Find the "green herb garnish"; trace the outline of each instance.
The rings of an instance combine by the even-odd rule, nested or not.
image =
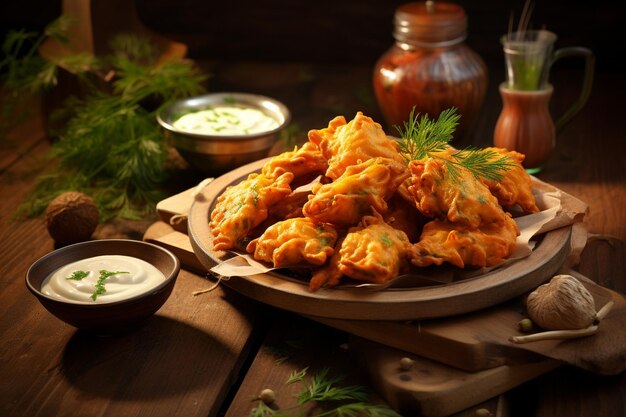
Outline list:
[[[419,160],[425,158],[435,152],[439,152],[443,151],[449,147],[449,143],[452,139],[460,117],[456,112],[455,108],[447,109],[441,112],[437,120],[430,120],[426,114],[420,118],[418,113],[416,115],[414,106],[410,113],[408,121],[404,122],[404,128],[395,127],[401,137],[400,146],[400,150],[403,154],[408,155],[409,160]]]
[[[91,296],[92,300],[96,301],[97,296],[104,294],[106,290],[104,285],[107,278],[117,274],[127,274],[130,272],[124,271],[115,271],[115,272],[104,270],[99,271],[100,274],[98,280],[95,285],[95,291]]]
[[[68,18],[62,17],[47,26],[42,33],[21,30],[9,31],[2,41],[0,59],[0,84],[3,93],[0,97],[0,138],[4,136],[9,130],[24,120],[28,113],[24,108],[24,104],[41,92],[57,84],[57,66],[41,57],[37,52],[47,37],[61,42],[65,37],[69,22]]]
[[[85,278],[89,275],[89,273],[81,270],[77,270],[79,271],[74,271],[71,276],[66,278],[68,280],[75,280],[79,281]]]
[[[304,388],[296,395],[296,405],[280,409],[276,409],[260,401],[258,405],[251,412],[250,417],[285,417],[306,415],[310,417],[335,416],[357,416],[384,417],[401,417],[398,413],[383,405],[369,403],[367,394],[364,388],[356,385],[348,386],[339,386],[338,383],[344,378],[340,377],[329,377],[329,369],[324,369],[311,378],[308,384],[305,380],[308,367],[300,371],[292,373],[285,384],[302,383]],[[307,412],[301,411],[306,405],[312,408]]]
[[[99,270],[99,277],[95,285],[95,290],[91,296],[92,300],[96,301],[98,295],[102,295],[106,292],[105,283],[106,279],[114,275],[119,274],[130,274],[126,271],[115,271],[115,272],[104,270]],[[89,275],[89,272],[79,270],[73,272],[71,276],[65,279],[79,281],[85,278]]]
[[[298,382],[302,382],[304,379],[308,370],[308,367],[305,368],[299,371],[294,371],[289,377],[286,382],[287,386],[288,385]]]
[[[455,168],[458,166],[466,169],[476,178],[482,178],[496,182],[501,180],[504,172],[516,165],[510,158],[495,151],[490,150],[478,149],[469,147],[452,154],[453,160],[447,160],[446,164],[448,171],[454,180],[456,173]]]
[[[380,236],[381,243],[382,242],[385,247],[390,247],[393,245],[393,241],[391,239],[388,234],[384,233]]]
[[[53,143],[48,171],[37,178],[36,187],[19,209],[19,214],[33,216],[41,214],[51,200],[64,191],[79,191],[93,197],[98,206],[102,222],[113,218],[142,219],[155,214],[155,203],[164,197],[159,188],[168,175],[167,157],[168,151],[161,129],[155,121],[157,112],[174,99],[198,94],[204,91],[203,83],[206,77],[200,74],[190,61],[175,58],[158,64],[160,50],[148,39],[133,35],[119,35],[111,40],[111,54],[97,57],[76,54],[63,58],[61,62],[50,63],[31,51],[28,60],[18,61],[17,52],[12,52],[11,61],[0,61],[0,82],[13,94],[24,94],[21,85],[37,86],[37,92],[43,91],[43,83],[34,83],[32,79],[47,80],[45,86],[53,86],[56,82],[57,65],[70,68],[80,82],[85,94],[68,98],[61,109],[52,115],[53,125],[62,126],[57,132],[49,132],[59,139]],[[19,32],[11,35],[12,41],[5,46],[13,51],[23,50],[22,43],[34,39],[32,34]],[[23,73],[33,74],[17,85],[14,74]],[[63,37],[57,24],[53,24],[55,37],[61,41]],[[103,74],[115,74],[112,80]],[[8,112],[3,104],[2,113]],[[46,33],[53,31],[47,27]],[[41,41],[36,38],[35,45]]]
[[[458,169],[466,169],[477,179],[483,178],[489,180],[498,181],[502,179],[503,173],[516,164],[509,157],[490,150],[479,149],[470,147],[457,151],[445,156],[440,153],[450,149],[449,143],[452,139],[460,116],[456,114],[455,107],[442,111],[437,120],[429,119],[427,115],[421,116],[414,114],[414,107],[409,117],[403,128],[395,127],[401,137],[399,144],[400,149],[408,163],[412,160],[420,160],[428,157],[440,159],[444,161],[449,174],[452,180],[458,180]]]

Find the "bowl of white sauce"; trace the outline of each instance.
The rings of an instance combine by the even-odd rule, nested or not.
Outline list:
[[[166,139],[192,167],[210,175],[219,175],[246,164],[267,157],[280,132],[290,123],[290,112],[284,104],[272,98],[260,95],[232,92],[225,92],[192,97],[176,101],[159,112],[157,120],[164,130]]]
[[[165,248],[149,243],[135,240],[117,239],[108,239],[84,242],[63,247],[43,256],[32,264],[26,274],[26,286],[49,312],[66,323],[80,329],[102,334],[110,334],[126,330],[154,314],[169,298],[180,270],[180,262],[174,254]]]

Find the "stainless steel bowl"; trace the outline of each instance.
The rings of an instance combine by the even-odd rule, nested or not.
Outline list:
[[[245,93],[225,92],[187,98],[177,101],[160,112],[157,116],[158,121],[165,131],[166,139],[171,146],[175,147],[183,158],[194,168],[211,175],[219,175],[251,162],[267,157],[270,149],[278,137],[280,131],[285,128],[290,121],[290,113],[287,107],[277,100],[264,96]],[[173,123],[184,114],[194,111],[198,111],[220,104],[236,104],[257,109],[278,121],[278,127],[271,130],[258,133],[241,135],[207,135],[182,131],[174,127]]]

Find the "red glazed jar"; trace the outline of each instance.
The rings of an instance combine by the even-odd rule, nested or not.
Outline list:
[[[461,138],[469,133],[483,103],[487,87],[487,69],[483,60],[464,43],[467,31],[467,20],[465,12],[461,6],[451,3],[427,1],[410,3],[401,6],[395,11],[393,35],[396,41],[392,47],[378,59],[373,76],[373,85],[379,107],[389,127],[402,125],[408,118],[413,106],[416,113],[427,114],[432,118],[437,117],[441,111],[454,106],[462,116],[454,138]]]

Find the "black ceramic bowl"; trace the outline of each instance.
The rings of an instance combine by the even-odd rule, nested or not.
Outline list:
[[[97,240],[79,243],[58,249],[42,257],[32,264],[26,274],[26,286],[49,312],[63,321],[79,329],[98,333],[107,334],[125,330],[152,315],[162,306],[171,294],[180,270],[180,261],[173,253],[157,245],[136,240],[112,239],[108,240]],[[138,295],[119,301],[106,303],[90,304],[66,302],[42,293],[42,284],[47,277],[62,266],[83,259],[103,255],[124,255],[138,258],[155,266],[165,277],[165,281],[156,287]]]

